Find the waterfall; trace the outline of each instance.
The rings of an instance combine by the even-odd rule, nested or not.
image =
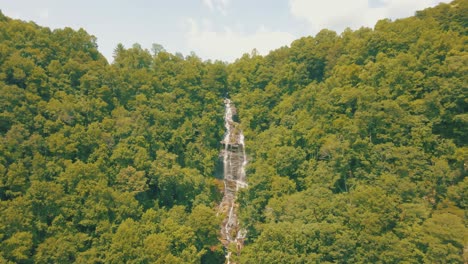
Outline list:
[[[228,246],[235,243],[238,255],[243,245],[246,234],[246,230],[242,229],[239,225],[236,207],[236,199],[237,191],[241,188],[247,187],[245,168],[247,164],[247,160],[245,152],[245,145],[243,131],[239,128],[239,124],[233,121],[233,117],[236,113],[236,109],[233,104],[229,99],[225,99],[225,118],[224,116],[226,132],[222,141],[223,149],[221,153],[223,160],[224,190],[224,196],[219,210],[227,215],[223,222],[221,230],[221,239],[227,250],[226,260],[228,264],[232,263],[230,259],[233,252],[229,251]]]

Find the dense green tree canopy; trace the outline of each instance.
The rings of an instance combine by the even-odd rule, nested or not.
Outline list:
[[[244,57],[228,66],[231,87],[236,91],[234,98],[239,106],[239,114],[245,131],[250,162],[248,169],[249,187],[240,196],[242,224],[249,229],[249,236],[240,259],[241,263],[307,263],[466,263],[466,205],[467,119],[467,79],[466,26],[467,1],[455,1],[419,12],[415,17],[394,21],[380,20],[373,29],[345,30],[340,36],[325,29],[315,36],[296,40],[290,47],[277,50],[264,57]]]
[[[468,181],[466,177],[468,158],[467,78],[468,74],[467,33],[468,0],[456,0],[451,3],[420,11],[413,17],[394,21],[381,19],[373,29],[346,30],[340,34],[327,30],[300,39],[267,55],[247,54],[232,63],[203,61],[194,54],[185,57],[168,53],[156,43],[151,52],[136,44],[129,48],[117,44],[111,65],[97,50],[96,38],[83,31],[67,28],[54,30],[0,15],[0,263],[223,263],[225,254],[218,238],[223,215],[217,215],[217,208],[222,196],[222,184],[214,177],[223,133],[223,98],[228,94],[236,104],[247,147],[249,186],[238,195],[240,224],[248,230],[245,248],[231,259],[240,263],[466,263]]]

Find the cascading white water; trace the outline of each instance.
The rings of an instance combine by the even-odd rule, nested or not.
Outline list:
[[[221,237],[226,248],[232,243],[235,243],[239,253],[240,248],[242,248],[247,231],[240,228],[236,210],[236,197],[237,191],[241,188],[247,187],[245,168],[247,164],[247,160],[245,152],[245,145],[243,132],[239,128],[237,123],[232,120],[235,113],[235,108],[229,99],[225,99],[225,124],[226,132],[223,141],[221,142],[224,146],[222,153],[223,157],[224,181],[224,196],[220,208],[223,212],[227,214],[226,218],[223,222],[223,226],[221,230]],[[227,264],[231,263],[230,259],[232,252],[228,251],[226,256]]]

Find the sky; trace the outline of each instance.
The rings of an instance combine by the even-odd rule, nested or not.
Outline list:
[[[45,0],[0,0],[0,9],[6,16],[27,21],[33,21],[39,25],[54,29],[68,27],[76,29],[83,28],[90,34],[96,36],[100,52],[112,62],[113,52],[118,43],[122,43],[126,48],[138,43],[144,48],[151,49],[153,43],[161,44],[168,52],[179,52],[186,56],[192,52],[204,60],[219,60],[231,62],[240,57],[245,53],[249,53],[255,48],[260,54],[265,55],[271,50],[290,45],[292,41],[304,36],[314,35],[325,28],[341,33],[345,28],[357,29],[363,26],[372,28],[379,19],[389,18],[393,20],[414,15],[415,11],[434,6],[441,2],[451,2],[436,0],[164,0]]]

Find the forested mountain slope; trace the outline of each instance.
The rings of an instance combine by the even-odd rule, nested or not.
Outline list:
[[[306,37],[293,42],[290,48],[276,50],[265,57],[245,56],[229,66],[229,83],[233,90],[244,130],[250,161],[247,174],[249,186],[240,198],[242,224],[249,227],[248,240],[240,258],[242,263],[461,263],[468,261],[466,253],[463,262],[463,249],[467,247],[467,222],[468,181],[466,177],[468,154],[466,145],[468,137],[467,90],[468,57],[467,48],[467,1],[457,1],[419,12],[413,17],[396,21],[380,20],[373,29],[347,30],[340,35],[324,29],[314,37]]]
[[[216,218],[214,208],[221,196],[212,176],[219,152],[219,141],[224,133],[222,96],[225,92],[227,76],[224,63],[204,63],[195,56],[182,58],[157,49],[153,55],[137,46],[127,49],[117,46],[114,63],[110,66],[97,50],[96,39],[82,30],[77,31],[67,28],[52,31],[34,24],[11,19],[0,15],[0,136],[0,262],[38,263],[197,263],[202,259],[218,258],[221,263],[224,258],[221,246],[216,249],[220,219]]]
[[[468,53],[467,48],[468,0],[456,1],[419,12],[413,17],[396,21],[382,20],[372,29],[347,30],[340,35],[325,29],[315,36],[302,38],[265,56],[245,55],[232,64],[204,61],[194,55],[185,57],[168,53],[156,46],[151,53],[136,44],[130,48],[116,46],[114,63],[109,64],[97,50],[96,39],[83,30],[61,29],[53,30],[0,15],[0,263],[224,263],[224,251],[218,239],[222,217],[215,214],[222,195],[221,186],[214,176],[224,131],[223,118],[223,100],[227,93],[236,104],[247,147],[248,164],[247,179],[249,186],[238,195],[241,225],[248,229],[247,239],[240,255],[233,256],[233,261],[243,263],[466,263],[466,204],[468,199],[467,98]]]

